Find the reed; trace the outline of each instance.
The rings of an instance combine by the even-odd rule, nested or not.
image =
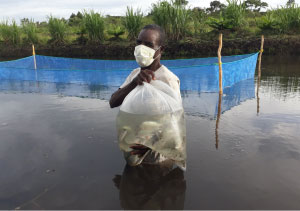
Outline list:
[[[28,21],[30,22],[26,22],[22,23],[22,29],[26,37],[25,38],[25,42],[32,44],[37,44],[38,42],[37,27],[36,23],[32,20]]]
[[[300,8],[297,4],[293,4],[291,5],[275,9],[269,10],[266,15],[265,15],[259,19],[258,24],[257,26],[263,31],[265,31],[270,32],[274,34],[283,33],[290,34],[299,33],[300,31]]]
[[[121,26],[113,26],[115,27],[110,27],[112,28],[108,30],[107,33],[112,36],[113,36],[114,41],[115,40],[119,40],[121,35],[122,35],[126,32],[125,31]]]
[[[48,18],[48,28],[50,35],[51,38],[50,42],[59,44],[60,43],[65,43],[67,34],[67,25],[64,20],[63,20],[53,17],[51,14]]]
[[[245,3],[240,0],[227,0],[227,4],[225,8],[221,11],[218,18],[210,17],[207,22],[207,24],[211,27],[216,30],[221,30],[228,29],[234,31],[235,31],[239,30],[243,28],[247,25],[246,16],[246,7]]]
[[[5,22],[0,23],[0,37],[2,38],[3,42],[7,44],[18,45],[21,43],[21,33],[19,28],[17,25],[15,20],[12,20],[11,24],[10,25],[8,20],[4,21]]]
[[[276,8],[278,9],[272,11],[282,33],[299,32],[300,32],[300,7],[296,4],[292,4],[292,5],[279,8]]]
[[[152,12],[153,21],[157,24],[164,28],[165,31],[168,38],[172,40],[177,41],[182,38],[186,35],[189,22],[190,21],[192,17],[192,13],[188,11],[188,10],[185,5],[175,3],[177,2],[172,0],[170,2],[168,1],[160,1],[155,4],[152,4]]]
[[[225,22],[228,28],[232,29],[237,30],[241,28],[247,23],[246,20],[246,7],[245,3],[240,0],[227,0],[228,5],[227,6],[224,11],[224,16]]]
[[[86,11],[86,9],[83,13],[83,20],[82,22],[84,30],[87,33],[89,41],[93,43],[101,43],[104,39],[104,32],[105,28],[104,17],[99,13],[94,12],[94,10]]]
[[[128,38],[131,40],[133,40],[137,38],[138,34],[142,27],[143,21],[143,14],[140,9],[137,9],[135,12],[132,7],[127,7],[127,9],[126,14],[124,19],[123,24],[125,28],[128,32]]]

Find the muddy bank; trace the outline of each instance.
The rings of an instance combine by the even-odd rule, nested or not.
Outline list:
[[[66,44],[57,46],[53,45],[36,45],[36,53],[40,55],[77,58],[104,59],[134,59],[133,54],[135,43],[123,41],[121,42],[107,42],[103,44],[93,45]],[[162,59],[188,58],[199,57],[204,57],[217,56],[218,40],[195,40],[190,39],[174,43],[170,42],[167,45]],[[275,55],[286,54],[295,55],[300,54],[300,37],[284,36],[286,37],[266,37],[265,40],[264,55]],[[223,44],[222,55],[231,55],[251,53],[259,51],[260,45],[260,40],[259,36],[254,38],[228,40],[224,39]],[[0,56],[1,60],[26,57],[32,55],[32,50],[30,45],[17,47],[4,45],[2,42],[0,49]]]

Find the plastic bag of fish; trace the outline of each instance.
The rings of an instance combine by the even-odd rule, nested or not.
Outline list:
[[[140,144],[150,148],[151,150],[159,153],[166,158],[175,161],[173,162],[183,169],[185,169],[186,153],[186,131],[183,107],[181,97],[170,87],[164,82],[157,80],[152,80],[151,82],[138,86],[127,95],[122,104],[117,119],[117,125],[119,146],[122,151],[128,154],[132,150],[131,146],[133,145]],[[136,157],[132,158],[140,161],[141,164],[143,158]]]

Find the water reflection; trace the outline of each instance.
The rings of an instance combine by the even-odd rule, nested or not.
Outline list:
[[[247,100],[255,98],[255,82],[253,78],[251,79],[243,80],[230,87],[225,88],[223,91],[223,95],[219,97],[219,93],[205,93],[190,91],[182,91],[182,96],[184,108],[187,115],[197,116],[202,117],[206,117],[210,119],[216,119],[219,113],[223,113],[229,110],[243,102]]]
[[[126,165],[122,175],[116,175],[113,179],[114,184],[119,190],[120,204],[123,209],[150,209],[154,210],[161,209],[175,210],[184,208],[186,185],[183,171],[178,168],[174,169],[170,166],[142,165],[133,167]]]
[[[74,96],[81,97],[96,98],[106,100],[110,99],[111,94],[119,87],[111,87],[99,85],[95,85],[64,83],[54,83],[48,82],[32,81],[10,80],[0,80],[0,90],[5,91],[14,92],[29,93],[56,94],[66,96]]]

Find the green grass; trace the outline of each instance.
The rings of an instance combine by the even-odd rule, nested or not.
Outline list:
[[[51,14],[48,18],[48,29],[51,37],[50,42],[56,44],[61,44],[66,42],[66,39],[68,27],[66,23],[63,20],[53,17]]]
[[[125,17],[123,21],[123,25],[127,31],[128,33],[128,37],[131,41],[136,39],[143,25],[143,15],[140,9],[138,9],[134,11],[132,7],[127,7],[127,9]]]
[[[84,11],[83,14],[83,22],[82,20],[83,31],[88,35],[88,39],[90,43],[99,43],[103,42],[104,38],[104,34],[105,26],[104,17],[99,13],[97,13],[92,10],[88,11]]]
[[[225,8],[221,11],[218,18],[213,17],[209,17],[207,24],[214,29],[219,31],[228,29],[229,30],[236,31],[240,30],[248,25],[248,23],[246,20],[246,8],[244,3],[240,0],[227,0],[227,4]]]
[[[258,27],[262,30],[260,31],[265,32],[275,34],[298,34],[300,31],[300,7],[296,4],[292,4],[292,5],[279,8],[268,11],[267,13],[258,20]]]
[[[176,41],[183,38],[187,33],[188,25],[190,24],[188,23],[192,21],[192,15],[190,11],[183,5],[176,4],[174,0],[169,1],[162,1],[155,3],[157,4],[152,4],[152,11],[151,11],[153,19],[154,22],[164,28],[165,31],[168,38],[168,39]]]
[[[20,29],[17,25],[15,20],[12,20],[11,25],[7,20],[1,23],[0,24],[0,36],[2,40],[5,44],[19,45],[21,42],[21,33]]]
[[[272,11],[274,14],[275,20],[277,23],[281,32],[285,33],[298,32],[300,31],[300,7],[297,5],[295,4],[290,5],[292,6],[288,6],[277,9]]]
[[[135,10],[131,7],[127,7],[125,16],[104,16],[91,10],[83,12],[82,16],[74,15],[67,20],[57,18],[50,16],[47,22],[36,23],[32,20],[23,21],[21,26],[17,25],[16,21],[6,21],[0,22],[0,43],[4,45],[27,45],[32,43],[36,44],[45,45],[48,43],[70,43],[84,45],[88,43],[108,43],[113,42],[121,44],[125,43],[129,43],[133,45],[133,41],[137,38],[139,32],[144,25],[155,23],[163,27],[166,32],[167,40],[178,43],[198,40],[209,40],[216,39],[217,35],[220,31],[224,34],[224,38],[237,39],[243,37],[259,36],[259,34],[284,36],[285,35],[299,35],[300,31],[300,7],[296,4],[272,9],[266,12],[251,12],[245,9],[245,4],[239,0],[227,0],[226,7],[219,11],[212,13],[200,8],[190,8],[187,6],[175,4],[175,0],[162,0],[152,4],[150,13],[146,15],[142,14],[140,8]]]
[[[25,34],[25,40],[24,38],[25,43],[33,44],[37,44],[39,41],[38,35],[37,32],[37,27],[36,22],[35,24],[33,20],[30,21],[26,23],[23,23],[22,26],[23,33]]]

